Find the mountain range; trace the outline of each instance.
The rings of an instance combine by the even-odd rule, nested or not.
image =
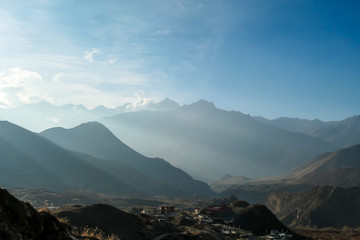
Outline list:
[[[336,151],[323,153],[311,160],[299,166],[285,174],[275,177],[264,179],[256,179],[247,181],[246,184],[289,184],[293,185],[300,184],[306,184],[314,186],[319,185],[325,185],[347,187],[360,186],[360,144],[340,149]]]
[[[284,177],[284,173],[290,171],[290,176],[286,177],[285,182],[314,185],[313,184],[324,182],[323,179],[344,179],[343,183],[338,185],[345,187],[345,183],[352,186],[357,183],[358,169],[354,168],[328,169],[326,171],[304,174],[301,180],[293,171],[299,171],[299,166],[306,164],[317,155],[339,149],[339,145],[346,145],[358,141],[359,115],[337,122],[284,118],[269,120],[259,117],[252,117],[240,112],[218,109],[213,103],[202,100],[192,104],[180,106],[169,98],[157,103],[143,102],[128,104],[112,109],[100,106],[90,110],[83,106],[70,104],[58,107],[45,102],[26,105],[17,109],[1,108],[0,113],[1,118],[13,118],[35,128],[46,128],[50,120],[57,125],[74,125],[78,122],[88,121],[95,118],[104,124],[108,129],[98,123],[90,123],[68,129],[56,128],[44,131],[40,135],[48,138],[74,158],[79,159],[91,167],[121,179],[121,183],[130,186],[139,179],[146,182],[162,181],[172,173],[161,158],[165,159],[178,168],[183,169],[192,176],[203,181],[211,182],[225,175],[232,176],[231,181],[222,186],[222,190],[233,184],[237,184],[248,178],[266,178],[276,176]],[[23,159],[30,156],[22,147],[16,146],[17,142],[9,142],[6,138],[0,141],[10,150],[1,154],[8,157],[13,150],[17,154],[24,154]],[[36,171],[43,173],[39,175],[57,176],[37,162],[37,156],[31,156],[32,161],[40,166]],[[22,161],[18,159],[13,162],[9,162],[8,167]],[[233,176],[244,176],[236,182]],[[143,111],[123,112],[127,109],[138,110]],[[40,143],[37,147],[39,154],[42,150]],[[192,178],[183,172],[180,175]],[[337,185],[335,181],[325,183]],[[162,171],[161,177],[155,172]],[[355,182],[349,183],[350,178]],[[114,134],[123,141],[116,138]]]
[[[8,122],[0,122],[0,159],[1,163],[0,176],[1,185],[10,188],[31,188],[35,189],[44,188],[55,191],[76,190],[122,195],[145,196],[153,196],[157,195],[171,197],[179,196],[188,197],[195,195],[209,196],[213,194],[206,184],[192,179],[188,174],[172,166],[164,160],[147,158],[133,151],[110,133],[105,127],[98,123],[83,124],[71,132],[81,133],[87,133],[83,140],[93,146],[102,141],[110,147],[104,149],[100,146],[103,152],[118,156],[115,161],[109,157],[97,158],[84,153],[67,150],[44,137]],[[116,152],[110,153],[110,149],[117,149]],[[113,139],[103,139],[99,137],[108,137]],[[113,146],[109,143],[113,140]]]
[[[340,121],[333,121],[325,122],[317,119],[313,120],[302,119],[296,118],[290,118],[284,117],[271,120],[261,117],[252,117],[257,121],[283,129],[290,131],[302,133],[315,137],[316,137],[340,147],[347,147],[353,145],[360,144],[360,115],[356,115],[358,116],[353,116]]]
[[[332,152],[322,153],[313,159],[282,175],[274,177],[261,179],[252,179],[244,181],[239,181],[240,177],[225,176],[210,185],[214,191],[222,190],[221,195],[226,196],[233,194],[245,200],[253,203],[264,202],[266,197],[273,192],[301,192],[308,191],[312,188],[319,185],[327,185],[337,187],[347,187],[345,188],[360,186],[360,145],[356,145],[349,147]],[[232,184],[228,184],[227,179],[233,179]]]
[[[92,109],[88,109],[83,105],[68,104],[60,106],[56,106],[48,102],[44,101],[28,104],[15,108],[10,108],[6,106],[0,107],[0,119],[3,120],[9,121],[32,131],[37,132],[45,130],[52,127],[74,127],[82,123],[96,120],[102,117],[115,115],[120,113],[143,110],[162,111],[172,110],[179,107],[178,103],[170,99],[167,98],[159,102],[147,101],[140,101],[133,103],[127,103],[114,108],[109,108],[102,105],[96,107]]]
[[[265,124],[260,123],[251,117],[240,112],[222,110],[215,107],[213,103],[201,100],[193,104],[185,105],[171,111],[143,111],[119,114],[115,116],[103,118],[99,120],[127,144],[141,153],[153,157],[160,156],[166,159],[175,166],[180,167],[194,177],[208,182],[227,174],[251,177],[268,177],[284,173],[311,159],[320,153],[335,150],[335,146],[320,139],[303,134],[288,131]]]
[[[310,135],[310,134],[319,129],[323,127],[331,125],[334,122],[325,122],[317,119],[313,120],[311,120],[296,118],[282,117],[271,120],[265,118],[260,116],[253,116],[254,119],[265,124],[271,125],[280,128],[290,131],[302,133]]]

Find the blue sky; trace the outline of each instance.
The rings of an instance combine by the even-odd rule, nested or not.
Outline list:
[[[286,1],[221,0],[198,1],[194,0],[120,1],[71,0],[59,1],[10,1],[0,0],[0,101],[3,105],[14,107],[27,103],[45,100],[57,105],[69,103],[83,104],[91,108],[101,104],[112,107],[143,98],[156,101],[169,97],[183,105],[202,99],[212,101],[220,108],[273,118],[284,116],[313,119],[336,120],[359,114],[360,92],[360,5],[359,1]]]

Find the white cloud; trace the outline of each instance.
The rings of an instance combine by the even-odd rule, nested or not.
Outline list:
[[[60,82],[61,81],[61,77],[65,75],[64,73],[58,73],[56,74],[55,74],[53,78],[53,82]]]
[[[129,111],[133,111],[145,108],[148,104],[153,103],[153,100],[150,98],[145,98],[144,95],[144,91],[140,90],[137,90],[134,95],[136,98],[136,100],[130,104],[126,106],[128,112]]]
[[[171,31],[166,29],[161,29],[155,32],[157,33],[155,34],[159,35],[163,35],[163,36],[171,34]]]
[[[107,56],[107,59],[102,63],[107,64],[114,64],[117,60],[117,59],[110,56]]]
[[[4,71],[4,70],[0,72],[0,89],[9,88],[16,88],[25,86],[30,82],[40,82],[42,81],[42,77],[37,73],[32,71],[22,69],[19,67],[13,67],[15,68],[11,68],[7,71]]]
[[[48,118],[48,120],[55,124],[59,123],[60,121],[61,123],[61,119],[57,117],[51,117],[53,118]]]
[[[9,68],[2,70],[0,67],[0,108],[12,108],[21,106],[25,104],[46,101],[56,105],[61,105],[70,103],[77,104],[83,104],[89,108],[94,107],[101,104],[106,106],[115,107],[127,102],[133,102],[132,106],[128,108],[130,112],[134,108],[141,108],[150,102],[153,99],[144,97],[144,93],[140,90],[134,95],[134,91],[139,88],[144,88],[148,91],[149,87],[148,82],[149,75],[136,73],[133,71],[126,71],[127,67],[126,64],[122,64],[118,67],[109,65],[103,67],[107,70],[100,75],[96,75],[96,71],[90,68],[88,72],[79,71],[75,68],[70,71],[65,73],[54,68],[53,72],[38,72],[18,67]]]
[[[84,59],[89,62],[92,63],[94,62],[94,55],[99,53],[100,52],[96,49],[94,49],[90,51],[85,51],[84,54]]]
[[[43,82],[42,78],[38,73],[17,67],[15,67],[0,72],[0,102],[11,107],[17,106],[25,103],[29,103],[36,102],[40,100],[44,99],[51,100],[45,96],[41,90],[42,82]]]

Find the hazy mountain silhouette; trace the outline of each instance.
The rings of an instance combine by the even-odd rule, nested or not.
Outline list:
[[[317,119],[313,120],[302,119],[296,118],[290,118],[284,117],[272,120],[267,119],[262,117],[252,117],[256,120],[263,123],[274,126],[291,131],[298,132],[310,135],[316,137],[340,147],[345,147],[357,144],[360,144],[360,115],[345,119],[341,121],[331,121],[327,122],[321,121]]]
[[[44,137],[8,122],[0,122],[0,160],[1,164],[0,173],[0,182],[3,186],[11,188],[31,188],[35,189],[44,188],[55,191],[74,190],[79,190],[93,192],[138,196],[160,195],[169,196],[180,196],[184,197],[191,196],[195,194],[204,195],[211,195],[212,193],[208,186],[203,183],[195,181],[185,173],[177,169],[173,171],[175,181],[180,178],[179,182],[185,185],[176,185],[172,182],[168,183],[163,183],[157,179],[153,179],[137,170],[131,166],[120,161],[108,160],[101,160],[86,154],[73,152],[59,146]],[[159,175],[167,176],[168,172],[162,174],[161,170],[167,170],[165,166],[161,169],[159,166]],[[171,169],[171,165],[162,160],[162,165],[168,165]],[[150,166],[143,165],[151,170]]]
[[[173,111],[159,112],[142,111],[122,114],[100,120],[127,144],[138,151],[148,156],[159,156],[163,157],[173,164],[185,170],[195,177],[203,180],[210,181],[227,174],[251,177],[266,177],[281,174],[291,169],[323,152],[336,149],[335,147],[321,140],[302,134],[291,132],[261,123],[240,112],[220,110],[209,102],[201,100],[193,104],[183,106]]]
[[[55,106],[47,102],[43,101],[37,103],[29,104],[16,108],[4,109],[0,109],[1,120],[6,120],[16,124],[32,131],[40,131],[51,127],[58,126],[64,126],[71,127],[79,124],[82,122],[108,115],[98,115],[92,112],[88,109],[82,105],[77,105],[69,104],[61,106]]]
[[[357,144],[360,144],[360,115],[357,115],[332,124],[328,126],[321,128],[311,134],[312,136],[320,138],[335,145],[345,147]]]
[[[38,132],[53,127],[74,127],[84,122],[93,121],[103,117],[110,116],[125,112],[144,110],[160,111],[173,110],[180,106],[172,100],[167,98],[159,102],[153,102],[151,101],[140,104],[128,103],[116,108],[109,108],[102,105],[96,107],[92,109],[89,109],[82,105],[66,104],[67,105],[57,106],[53,105],[49,102],[43,101],[36,103],[27,104],[17,108],[10,108],[0,103],[0,120],[6,120],[26,128],[32,131]]]
[[[114,177],[98,169],[90,164],[91,157],[70,152],[60,147],[46,139],[36,134],[18,126],[8,122],[0,121],[0,159],[1,163],[0,174],[0,181],[2,186],[13,188],[19,187],[28,188],[45,188],[56,191],[73,189],[74,190],[96,191],[112,193],[129,193],[134,192],[128,186]]]
[[[159,102],[146,102],[145,100],[141,100],[137,102],[133,103],[127,103],[117,107],[116,109],[120,112],[128,112],[145,110],[156,111],[166,111],[173,110],[179,108],[179,104],[172,100],[168,98],[165,99]]]
[[[97,115],[98,116],[110,116],[118,114],[120,112],[116,109],[110,108],[108,108],[103,105],[100,105],[96,107],[91,110],[91,112]]]
[[[313,120],[294,118],[283,117],[272,120],[267,119],[263,117],[258,116],[254,116],[253,118],[258,121],[267,124],[284,129],[290,131],[302,133],[306,134],[310,134],[317,130],[326,126],[330,126],[335,122],[325,122],[317,119]]]
[[[215,191],[216,192],[221,192],[225,190],[229,187],[233,185],[240,185],[250,180],[251,179],[246,177],[240,176],[233,176],[229,174],[226,174],[226,175],[217,180],[216,180],[210,184],[211,189]]]
[[[104,126],[97,122],[90,122],[71,129],[57,128],[53,128],[45,131],[40,134],[57,144],[72,151],[88,154],[97,158],[109,160],[106,165],[100,161],[94,163],[98,168],[115,175],[124,175],[128,176],[135,188],[147,192],[171,196],[172,195],[181,196],[202,195],[208,196],[213,194],[209,187],[203,182],[193,180],[190,176],[180,169],[174,167],[164,160],[157,158],[148,158],[134,151],[123,143]]]

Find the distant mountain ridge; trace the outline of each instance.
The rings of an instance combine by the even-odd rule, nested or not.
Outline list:
[[[317,119],[313,120],[302,119],[296,118],[291,118],[283,117],[272,120],[267,119],[262,117],[252,117],[256,120],[260,122],[290,131],[302,133],[318,138],[333,144],[340,147],[347,147],[353,145],[360,144],[360,115],[356,115],[358,116],[353,116],[340,121],[331,121],[327,122],[321,121]]]
[[[210,184],[211,189],[215,191],[216,192],[221,192],[225,190],[229,187],[235,185],[240,185],[252,179],[242,176],[233,176],[229,174],[226,174],[226,175],[219,179],[215,181]]]
[[[16,108],[8,108],[10,107],[0,105],[0,120],[7,120],[35,132],[42,131],[49,128],[61,126],[64,127],[74,127],[84,122],[94,121],[102,117],[115,115],[123,112],[127,112],[143,110],[160,111],[174,110],[179,107],[179,104],[168,98],[158,102],[148,101],[141,104],[127,103],[121,106],[114,108],[110,108],[100,105],[92,109],[88,109],[83,105],[68,104],[60,106],[56,106],[48,102],[44,101],[29,104]]]
[[[118,174],[141,176],[144,180],[132,178],[132,183],[136,188],[144,189],[141,191],[159,193],[170,195],[174,194],[180,196],[198,195],[209,196],[213,194],[209,187],[204,183],[191,179],[193,178],[180,169],[174,167],[164,160],[157,158],[148,158],[138,153],[123,143],[111,132],[104,126],[97,122],[88,122],[71,129],[57,128],[49,129],[40,133],[40,135],[45,137],[51,141],[69,150],[87,154],[97,158],[109,160],[110,166],[105,166],[101,161],[97,166],[98,168],[108,172],[111,171],[113,175]]]
[[[335,145],[343,147],[347,147],[353,145],[360,144],[360,114],[334,123],[319,129],[310,134],[313,136],[320,138]]]
[[[307,134],[311,134],[315,131],[327,126],[331,125],[333,122],[325,122],[317,119],[313,120],[311,120],[296,118],[281,117],[273,120],[270,120],[263,117],[255,116],[253,118],[258,121],[267,124],[284,129],[288,130],[289,131],[297,132]]]
[[[319,139],[288,131],[254,121],[251,116],[239,112],[222,110],[215,107],[213,103],[201,100],[195,103],[183,106],[172,111],[160,112],[141,111],[141,112],[124,113],[111,117],[104,118],[99,120],[127,144],[146,156],[160,156],[166,159],[174,165],[179,167],[190,173],[191,175],[206,181],[211,181],[226,174],[237,175],[245,175],[251,177],[256,177],[277,175],[287,171],[323,152],[334,150],[336,147]]]

